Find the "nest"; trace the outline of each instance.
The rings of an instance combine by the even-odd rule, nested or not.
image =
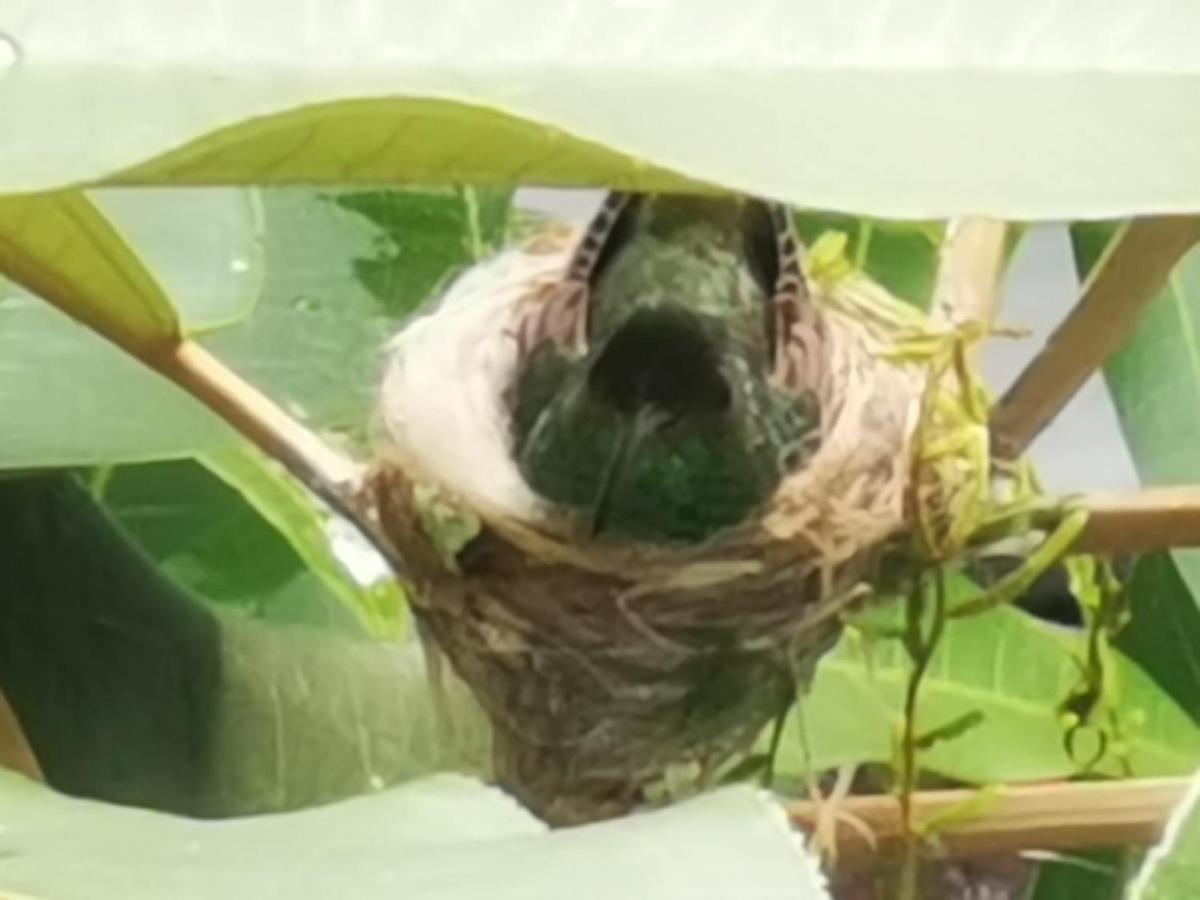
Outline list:
[[[847,267],[823,264],[815,247],[807,262],[810,287],[831,341],[820,446],[803,469],[787,477],[772,500],[753,520],[698,547],[668,548],[585,536],[579,526],[529,491],[511,458],[505,395],[515,376],[515,334],[521,321],[561,278],[578,235],[558,228],[467,273],[432,312],[410,325],[393,342],[379,402],[384,436],[370,482],[382,527],[406,563],[417,618],[483,705],[493,725],[497,779],[549,822],[570,823],[617,815],[639,805],[668,772],[683,767],[702,779],[754,745],[767,725],[785,709],[839,634],[844,614],[868,600],[882,548],[910,527],[914,445],[931,375],[928,359],[907,358],[896,350],[912,333],[932,333],[924,317]]]

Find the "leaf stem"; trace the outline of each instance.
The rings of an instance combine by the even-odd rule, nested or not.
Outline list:
[[[933,575],[934,603],[928,635],[922,632],[925,607],[924,599],[925,580],[919,576],[908,601],[905,646],[913,666],[907,682],[904,705],[904,727],[901,747],[900,804],[904,836],[904,852],[898,896],[902,900],[916,900],[921,829],[914,815],[913,799],[918,771],[917,760],[919,736],[917,732],[917,710],[920,688],[936,649],[944,633],[947,618],[946,607],[945,573],[941,566],[934,566],[929,570]]]
[[[197,343],[186,339],[141,356],[143,361],[187,391],[268,455],[276,459],[319,497],[357,526],[399,573],[402,569],[401,562],[395,550],[357,499],[363,475],[363,467],[350,457],[334,449]]]

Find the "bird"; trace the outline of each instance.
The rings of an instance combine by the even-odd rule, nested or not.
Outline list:
[[[588,537],[688,546],[716,539],[761,513],[786,475],[804,465],[820,440],[819,378],[824,367],[821,321],[813,306],[801,268],[799,242],[786,206],[752,197],[611,192],[583,234],[557,293],[521,335],[521,361],[512,393],[512,452],[524,480],[542,497],[573,514]]]
[[[842,614],[865,601],[861,587],[885,541],[903,526],[905,456],[921,392],[917,375],[881,354],[869,326],[844,311],[847,287],[824,277],[819,246],[808,260],[788,206],[753,196],[611,191],[583,230],[549,222],[521,243],[466,271],[428,311],[392,339],[380,393],[381,444],[369,484],[382,528],[410,568],[417,620],[475,693],[493,723],[498,781],[549,820],[565,825],[615,815],[649,800],[677,766],[696,767],[702,782],[735,756],[752,752],[765,727],[775,722],[766,773],[788,711],[841,631]]]

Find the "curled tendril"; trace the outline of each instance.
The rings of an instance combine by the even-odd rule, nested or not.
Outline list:
[[[1103,760],[1109,749],[1109,735],[1106,729],[1092,722],[1093,715],[1102,702],[1102,689],[1097,685],[1087,687],[1071,694],[1059,707],[1059,712],[1066,726],[1063,736],[1064,749],[1070,759],[1084,772],[1090,772]],[[1097,745],[1093,754],[1086,758],[1080,758],[1077,749],[1077,742],[1082,733],[1093,731],[1097,737]]]
[[[1116,717],[1118,687],[1110,661],[1112,640],[1129,619],[1129,605],[1127,592],[1110,561],[1090,556],[1078,555],[1067,558],[1066,564],[1072,594],[1076,597],[1086,625],[1085,649],[1082,658],[1074,659],[1080,671],[1080,680],[1058,708],[1065,722],[1064,747],[1069,757],[1086,772],[1098,765],[1112,746],[1111,737],[1120,737],[1120,723]],[[1097,752],[1086,759],[1077,759],[1077,739],[1085,729],[1094,731],[1098,738]],[[1110,722],[1106,725],[1096,721],[1102,711],[1108,711]]]

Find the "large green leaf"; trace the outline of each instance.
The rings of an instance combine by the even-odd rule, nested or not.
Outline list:
[[[178,461],[97,470],[91,478],[97,497],[168,575],[200,596],[258,618],[279,623],[306,623],[362,635],[364,627],[374,634],[394,636],[402,631],[405,619],[402,595],[390,577],[360,587],[337,559],[330,537],[328,516],[301,487],[267,459],[248,448],[234,448],[205,455],[200,462]]]
[[[106,334],[124,347],[140,347],[176,338],[180,329],[177,315],[165,293],[122,236],[83,193],[68,191],[39,197],[0,197],[0,271],[52,302],[77,319]]]
[[[282,623],[302,622],[356,632],[357,624],[345,609],[333,602],[320,578],[305,568],[299,556],[270,524],[234,489],[196,462],[181,461],[118,467],[107,474],[97,473],[94,483],[106,508],[171,578],[202,597],[251,615]]]
[[[746,787],[726,789],[657,813],[553,834],[497,790],[460,777],[441,776],[331,806],[284,815],[208,823],[68,798],[9,773],[0,772],[0,819],[5,853],[0,858],[0,889],[8,896],[43,896],[64,900],[241,897],[325,898],[346,895],[363,898],[421,897],[425,900],[556,900],[568,894],[580,900],[618,900],[647,896],[662,900],[724,900],[733,896],[759,900],[828,900],[821,875],[788,825],[780,807]]]
[[[1124,867],[1120,852],[1094,852],[1084,857],[1070,857],[1042,862],[1039,867],[1029,894],[1028,900],[1112,900],[1118,900],[1123,895]]]
[[[1141,480],[1147,484],[1200,482],[1200,391],[1200,248],[1194,248],[1176,267],[1163,291],[1148,305],[1135,332],[1105,368],[1105,376]],[[1085,277],[1101,255],[1113,233],[1111,225],[1078,225],[1071,230],[1078,272]],[[1200,596],[1200,551],[1177,551],[1172,555],[1194,596]]]
[[[1200,895],[1200,801],[1200,776],[1196,776],[1186,796],[1173,813],[1161,841],[1148,855],[1142,868],[1126,896],[1130,900],[1189,900]]]
[[[88,192],[89,199],[128,242],[148,270],[162,286],[188,332],[196,333],[237,322],[252,313],[263,281],[263,227],[261,202],[257,192],[249,189],[212,189],[201,191],[179,188],[142,189],[107,188]]]
[[[1072,9],[1051,2],[954,7],[934,15],[922,0],[853,0],[832,11],[818,0],[792,2],[581,4],[526,0],[469,8],[411,0],[309,3],[300,15],[288,0],[194,4],[136,0],[103,12],[88,0],[10,0],[5,25],[10,55],[0,106],[7,137],[0,149],[0,191],[28,191],[103,180],[149,183],[429,180],[601,184],[668,189],[696,180],[811,205],[884,215],[931,216],[983,212],[1015,218],[1064,217],[1198,207],[1195,106],[1200,78],[1193,63],[1200,22],[1191,6],[1116,0],[1090,8],[1084,24]]]
[[[456,679],[448,677],[443,694],[435,693],[428,682],[424,657],[415,643],[400,645],[350,638],[300,626],[285,627],[222,616],[221,621],[221,676],[215,715],[206,734],[198,735],[208,766],[200,813],[226,816],[296,809],[354,796],[432,772],[453,771],[484,775],[490,771],[490,728],[468,690]]]
[[[1200,612],[1175,560],[1176,553],[1156,553],[1138,561],[1129,584],[1134,614],[1118,637],[1119,646],[1128,656],[1136,661],[1196,722],[1200,722]]]
[[[961,781],[983,783],[1060,778],[1077,773],[1079,766],[1064,749],[1064,730],[1057,709],[1080,676],[1072,651],[1079,652],[1080,638],[1009,607],[980,616],[951,621],[923,683],[918,714],[919,730],[926,733],[971,713],[983,714],[981,723],[956,737],[938,742],[920,755],[922,767]],[[788,723],[778,763],[782,772],[795,773],[850,763],[891,761],[903,707],[903,695],[910,668],[905,652],[897,641],[867,642],[850,632],[821,663],[810,695],[802,701]],[[1200,762],[1200,729],[1139,669],[1118,656],[1118,676],[1131,771],[1139,775],[1188,772]],[[1111,759],[1100,771],[1115,772]]]
[[[233,261],[249,259],[252,273],[259,232],[242,223],[248,243],[236,254],[212,240],[213,252],[170,256],[168,244],[148,261],[163,260],[164,282],[178,288],[185,329],[200,332],[201,340],[223,360],[314,426],[361,433],[368,423],[381,343],[405,316],[449,276],[503,239],[509,194],[505,191],[321,192],[297,189],[263,191],[261,203],[263,265],[258,303],[251,309],[236,282],[215,291],[213,269],[229,270]],[[0,422],[22,424],[6,428],[0,447],[0,468],[87,464],[172,458],[236,444],[232,431],[182,392],[52,308],[10,285],[0,287]],[[163,225],[168,211],[202,237],[211,229],[234,229],[232,214],[216,215],[214,209],[238,209],[229,191],[174,192],[164,206],[141,214]],[[87,291],[91,269],[70,273],[75,290]],[[97,291],[97,303],[109,296]]]
[[[239,440],[235,433],[202,405],[94,333],[76,324],[60,311],[9,284],[0,288],[0,317],[0,421],[5,425],[0,445],[0,469],[103,464],[115,461],[143,461],[188,455],[196,449],[232,445]]]
[[[422,655],[416,643],[377,642],[278,619],[301,619],[306,599],[311,620],[341,612],[318,581],[301,568],[290,549],[234,495],[224,507],[213,501],[224,485],[196,465],[162,464],[116,470],[108,492],[143,539],[140,549],[70,474],[44,473],[0,479],[0,679],[51,784],[76,794],[193,815],[224,816],[268,812],[341,799],[437,770],[485,774],[490,760],[489,727],[462,683],[448,677],[442,694],[431,692]],[[162,574],[147,548],[179,576],[248,603],[257,588],[277,621],[266,623],[203,603]],[[198,500],[194,530],[176,514],[180,499]]]
[[[262,299],[254,315],[240,326],[212,333],[203,343],[230,365],[313,426],[362,435],[373,405],[383,342],[442,282],[475,260],[475,252],[503,239],[509,193],[434,191],[315,192],[304,190],[264,191],[267,235],[267,270]],[[506,214],[472,215],[472,210],[497,206]]]
[[[346,522],[339,541],[334,535],[335,521],[309,491],[288,475],[281,465],[247,446],[203,454],[199,461],[239,493],[242,500],[255,510],[289,545],[303,565],[304,571],[314,577],[377,637],[399,637],[407,623],[403,594],[391,571],[375,549]],[[339,542],[344,556],[364,560],[355,566],[337,555]]]
[[[1117,410],[1122,429],[1142,482],[1149,484],[1200,482],[1200,375],[1200,249],[1193,249],[1176,267],[1163,291],[1148,305],[1135,332],[1105,368],[1106,381]],[[1200,551],[1178,550],[1141,560],[1130,585],[1135,615],[1121,638],[1122,645],[1196,720],[1200,721],[1200,613]],[[1077,269],[1082,278],[1088,276],[1117,230],[1110,224],[1096,223],[1073,226],[1071,234]]]

